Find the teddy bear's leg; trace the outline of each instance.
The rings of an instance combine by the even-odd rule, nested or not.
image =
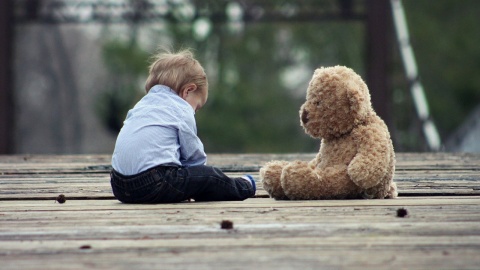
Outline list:
[[[269,195],[269,196],[275,199],[280,200],[288,199],[283,190],[281,186],[280,178],[282,173],[283,168],[290,162],[284,161],[272,161],[265,164],[260,170],[260,178],[262,182],[264,190],[265,189]]]
[[[387,198],[397,198],[398,196],[397,186],[395,182],[392,181],[390,184],[390,187],[388,192],[386,196],[384,197]]]
[[[312,199],[340,199],[357,198],[360,191],[360,188],[353,183],[349,178],[347,174],[347,166],[343,165],[334,166],[326,168],[323,170],[313,168],[304,162],[295,162],[285,167],[282,174],[282,186],[287,197],[293,200],[296,199],[301,200]]]
[[[284,167],[281,178],[281,184],[286,196],[290,199],[294,200],[311,199],[318,199],[318,189],[315,187],[318,187],[319,177],[311,166],[309,166],[308,162],[302,161],[295,161]]]

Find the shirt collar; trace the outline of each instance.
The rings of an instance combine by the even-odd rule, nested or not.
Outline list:
[[[150,89],[149,93],[152,92],[152,93],[167,92],[174,93],[172,94],[178,95],[174,90],[167,86],[163,85],[155,85]]]
[[[195,115],[195,112],[189,103],[179,96],[174,90],[167,86],[163,85],[156,85],[152,87],[148,93],[153,93],[151,94],[159,93],[163,93],[172,94],[176,97],[178,101],[185,104],[186,106],[185,107],[189,110]]]

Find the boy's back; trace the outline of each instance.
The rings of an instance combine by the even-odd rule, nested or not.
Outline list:
[[[129,112],[117,139],[112,159],[112,167],[120,173],[126,175],[133,175],[161,164],[167,165],[186,166],[202,165],[206,163],[206,156],[202,143],[197,136],[194,114],[192,107],[169,87],[156,85]]]

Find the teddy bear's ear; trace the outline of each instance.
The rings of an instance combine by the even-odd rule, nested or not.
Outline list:
[[[352,80],[347,83],[347,95],[349,100],[350,110],[351,114],[354,115],[357,121],[362,121],[367,115],[371,107],[370,99],[370,95],[368,91],[367,87],[363,81],[358,81]]]

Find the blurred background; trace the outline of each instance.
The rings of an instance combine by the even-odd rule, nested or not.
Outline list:
[[[305,98],[307,86],[315,68],[323,66],[344,65],[352,68],[363,77],[370,89],[374,108],[389,126],[396,151],[403,152],[435,151],[480,152],[480,1],[472,0],[392,0],[305,0],[293,1],[271,0],[97,0],[1,0],[0,5],[0,154],[41,154],[112,153],[116,137],[128,110],[143,96],[149,56],[160,46],[192,48],[206,70],[210,85],[209,101],[196,116],[199,135],[203,142],[207,153],[260,153],[317,152],[320,142],[307,136],[300,126],[298,111]]]

